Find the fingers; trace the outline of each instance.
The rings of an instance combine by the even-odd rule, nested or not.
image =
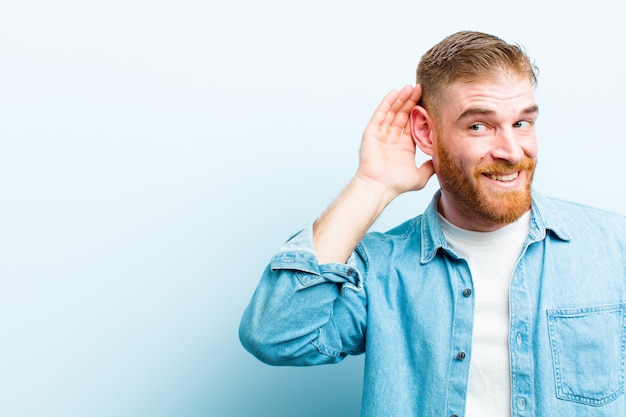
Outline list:
[[[421,86],[412,87],[410,84],[398,91],[398,92],[386,113],[384,124],[393,129],[401,130],[405,128],[409,119],[410,111],[416,106],[421,94]]]
[[[414,87],[407,85],[399,91],[395,101],[394,101],[386,115],[386,124],[393,128],[403,129],[406,124],[406,121],[411,108],[415,106],[416,103],[412,103],[410,99],[411,99],[414,91]]]
[[[370,124],[375,125],[382,125],[386,123],[387,116],[393,104],[397,99],[400,92],[394,89],[387,93],[381,101],[375,111],[370,120]]]
[[[416,106],[419,101],[420,101],[422,93],[422,88],[421,84],[417,84],[413,89],[413,90],[412,94],[410,98],[411,102],[415,103]]]
[[[383,99],[371,118],[370,123],[381,126],[388,126],[392,128],[403,129],[407,123],[411,109],[416,106],[421,96],[421,85],[414,86],[408,85],[399,90],[391,90]]]

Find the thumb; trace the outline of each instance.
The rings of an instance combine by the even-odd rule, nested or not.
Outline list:
[[[416,190],[419,190],[425,187],[431,177],[435,174],[434,165],[432,160],[426,160],[422,165],[417,168],[419,181]]]

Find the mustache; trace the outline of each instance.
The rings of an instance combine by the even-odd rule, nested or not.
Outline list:
[[[512,164],[504,162],[500,162],[489,164],[481,165],[477,166],[475,172],[477,176],[483,173],[496,173],[500,172],[523,171],[530,171],[534,170],[536,163],[531,159],[525,156],[520,162],[516,164]]]

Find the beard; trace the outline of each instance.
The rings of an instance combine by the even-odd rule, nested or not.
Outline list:
[[[532,203],[531,192],[531,185],[536,163],[526,155],[519,164],[512,164],[506,163],[482,164],[477,166],[471,176],[465,173],[460,165],[454,161],[442,141],[438,139],[437,146],[439,157],[439,167],[437,175],[441,187],[462,211],[471,217],[495,224],[508,224],[517,220],[530,209]],[[487,172],[511,172],[513,171],[524,171],[527,175],[528,180],[524,187],[513,190],[497,190],[487,186],[481,181],[481,176]]]

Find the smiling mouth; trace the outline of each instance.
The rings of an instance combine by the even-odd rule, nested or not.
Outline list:
[[[518,178],[519,174],[519,170],[515,172],[507,175],[495,174],[483,174],[485,175],[489,178],[493,180],[504,182],[509,182],[514,180]]]

